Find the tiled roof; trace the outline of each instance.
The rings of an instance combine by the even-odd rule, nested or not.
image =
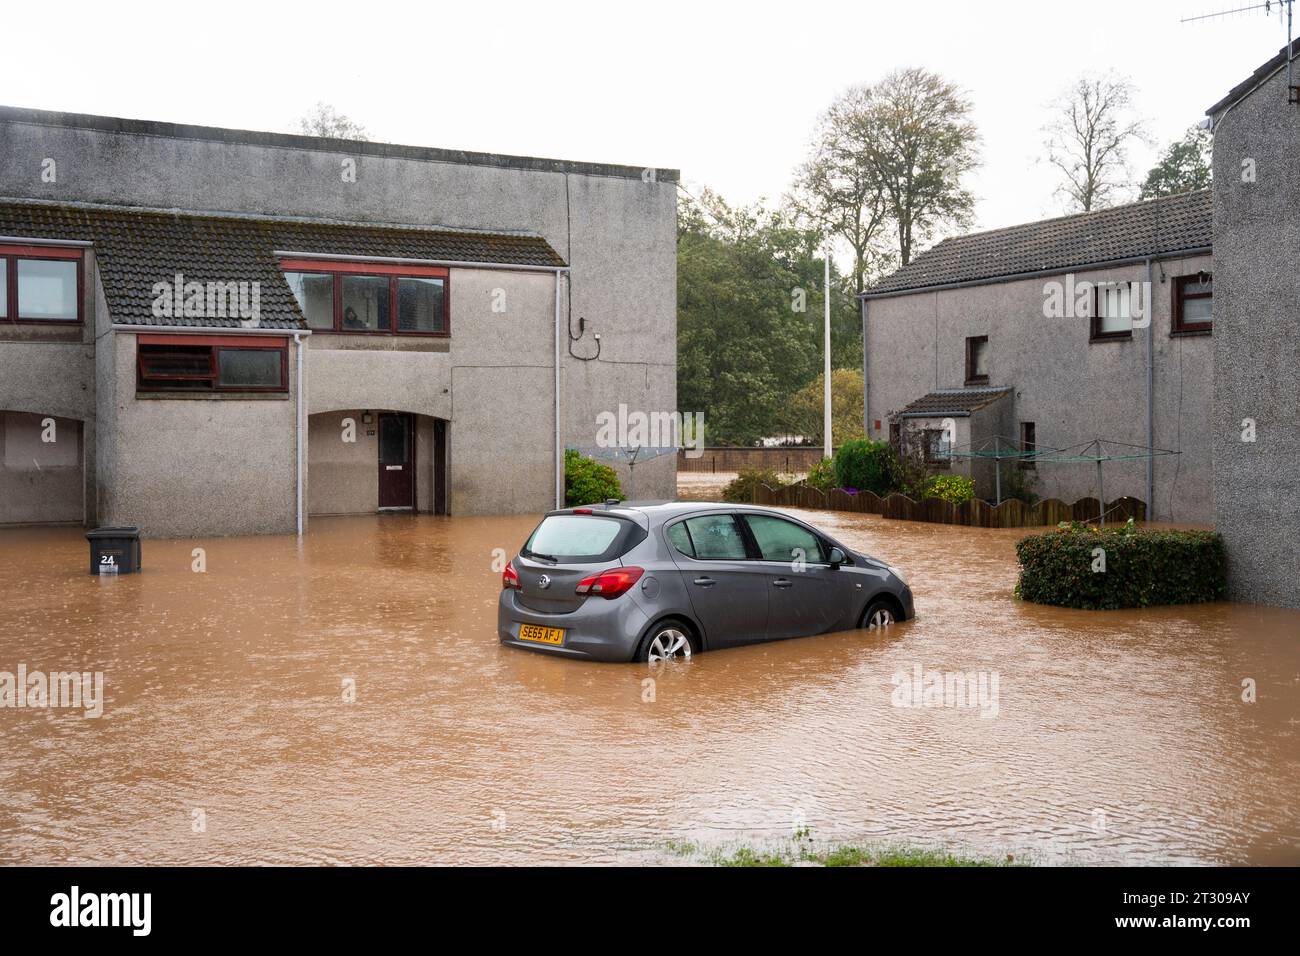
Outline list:
[[[868,289],[866,297],[894,294],[962,283],[990,282],[1025,274],[1080,269],[1093,265],[1209,248],[1212,240],[1212,193],[1207,189],[1095,211],[946,239]]]
[[[238,318],[166,318],[153,316],[154,285],[182,274],[185,282],[259,282],[260,327],[290,329],[307,327],[280,269],[276,251],[516,265],[563,266],[563,261],[544,239],[531,234],[478,232],[408,226],[404,227],[186,213],[81,204],[58,204],[40,201],[0,200],[0,236],[90,241],[93,245],[110,315],[115,324],[232,328],[241,326]]]
[[[966,417],[972,412],[984,407],[1011,392],[1009,387],[970,387],[966,388],[942,389],[930,393],[904,407],[895,417],[904,418],[960,417]]]
[[[1234,104],[1249,93],[1264,80],[1286,64],[1288,48],[1283,46],[1276,55],[1256,69],[1250,76],[1236,86],[1221,100],[1209,108],[1205,113],[1214,118],[1223,110]],[[1292,59],[1300,58],[1300,37],[1291,43],[1290,54]]]

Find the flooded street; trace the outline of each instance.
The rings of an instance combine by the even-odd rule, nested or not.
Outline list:
[[[708,653],[671,668],[580,663],[498,646],[494,624],[501,575],[492,569],[494,547],[514,554],[535,518],[374,517],[314,519],[309,536],[143,542],[144,573],[112,580],[89,577],[83,531],[73,528],[0,530],[0,669],[103,671],[103,717],[89,720],[76,710],[0,708],[0,863],[336,863],[673,862],[672,842],[712,847],[785,838],[801,822],[820,840],[936,846],[1047,863],[1300,863],[1300,613],[1232,604],[1096,614],[1022,604],[1012,597],[1018,532],[887,521],[874,516],[817,512],[800,516],[908,573],[919,617],[878,637],[860,631]],[[969,707],[897,707],[893,675],[916,670],[997,674],[996,717]],[[1241,701],[1245,679],[1257,687],[1257,702]],[[199,546],[207,570],[191,570]]]

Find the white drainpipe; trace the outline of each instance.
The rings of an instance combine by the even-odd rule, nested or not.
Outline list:
[[[554,415],[555,493],[555,508],[564,508],[564,451],[561,433],[561,279],[563,269],[555,269],[554,332]]]
[[[295,332],[293,337],[296,348],[296,388],[295,401],[296,423],[296,513],[297,535],[300,539],[304,532],[304,456],[305,448],[304,395],[304,340],[303,333]]]

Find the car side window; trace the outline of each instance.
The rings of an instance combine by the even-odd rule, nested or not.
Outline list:
[[[667,541],[679,552],[690,557],[696,557],[695,549],[685,522],[680,521],[668,527],[666,533]]]
[[[688,519],[683,524],[687,527],[695,552],[694,557],[701,560],[744,560],[748,558],[744,537],[739,526],[730,514],[700,516]]]
[[[817,563],[824,560],[820,539],[808,530],[787,520],[767,515],[747,514],[744,518],[756,540],[763,560],[789,562],[801,559],[806,562]]]

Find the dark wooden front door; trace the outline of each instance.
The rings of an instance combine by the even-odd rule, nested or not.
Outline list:
[[[415,473],[413,449],[414,437],[411,416],[403,414],[380,414],[379,419],[379,451],[378,455],[379,481],[379,509],[414,508]]]

